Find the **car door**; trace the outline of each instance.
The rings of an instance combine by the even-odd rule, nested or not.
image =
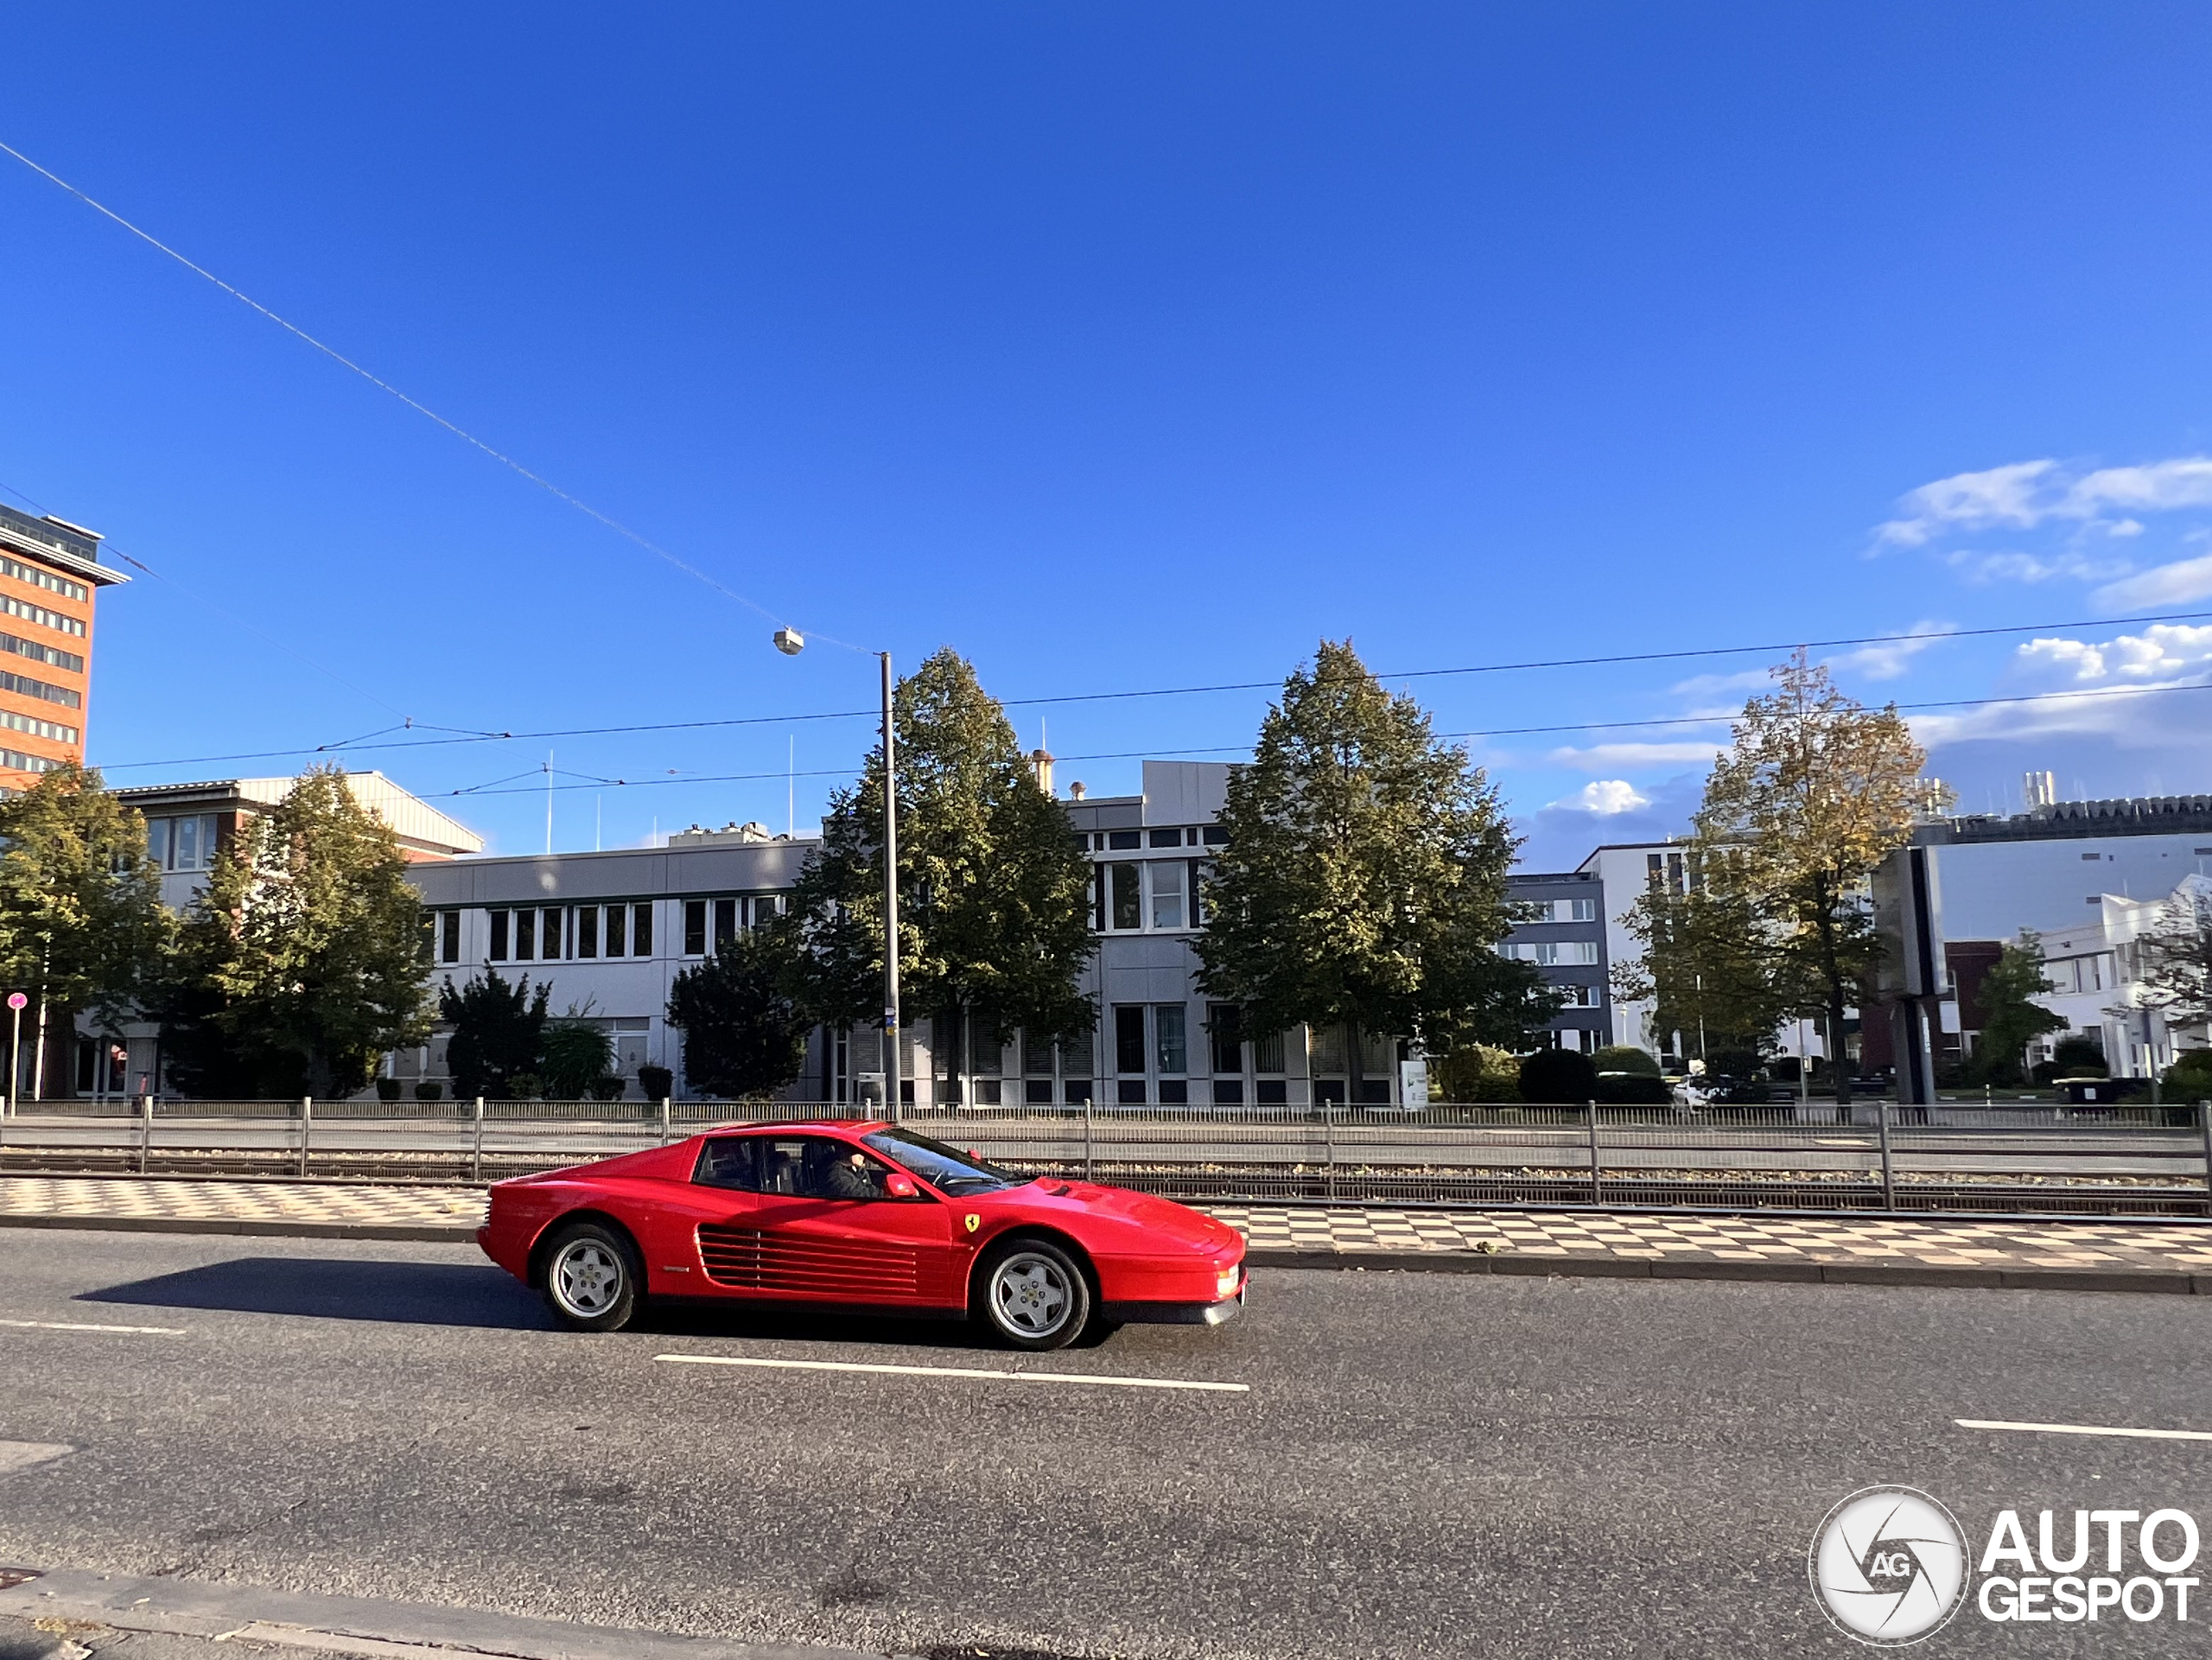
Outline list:
[[[757,1233],[761,1198],[756,1136],[731,1134],[705,1137],[690,1184],[671,1186],[659,1205],[659,1225],[648,1243],[648,1286],[651,1290],[680,1294],[741,1295],[752,1294],[758,1282],[741,1242]]]
[[[715,1236],[726,1266],[712,1271],[747,1276],[751,1294],[798,1302],[903,1307],[958,1306],[964,1299],[952,1282],[950,1217],[944,1203],[861,1147],[826,1134],[763,1134],[752,1137],[760,1189],[747,1220]],[[890,1190],[894,1178],[916,1190],[911,1196],[894,1196]]]

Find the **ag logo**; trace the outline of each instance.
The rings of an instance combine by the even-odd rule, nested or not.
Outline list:
[[[1808,1555],[1808,1573],[1815,1596],[1834,1624],[1853,1638],[1878,1647],[1904,1646],[1932,1634],[1951,1618],[1963,1600],[1968,1564],[1963,1535],[1941,1503],[1914,1489],[1877,1486],[1853,1494],[1833,1509],[1816,1530]]]
[[[967,1231],[971,1233],[978,1230],[981,1219],[978,1214],[969,1213],[964,1217],[964,1224]]]

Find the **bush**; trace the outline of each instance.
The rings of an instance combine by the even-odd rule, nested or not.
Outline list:
[[[598,1101],[607,1102],[620,1099],[624,1093],[625,1081],[620,1076],[609,1073],[600,1077],[594,1080],[592,1086],[592,1097]]]
[[[671,1070],[659,1065],[647,1064],[639,1067],[638,1077],[640,1090],[647,1098],[657,1101],[669,1098],[672,1096],[674,1076]]]
[[[1456,1103],[1503,1104],[1519,1101],[1518,1062],[1507,1051],[1480,1045],[1467,1045],[1446,1055],[1432,1059],[1432,1098]]]
[[[2212,1048],[2184,1052],[2164,1074],[2161,1080],[2163,1093],[2171,1098],[2193,1100],[2212,1098]]]
[[[2077,1036],[2061,1040],[2054,1047],[2051,1061],[2060,1077],[2101,1077],[2108,1075],[2108,1065],[2101,1046],[2089,1040]]]
[[[614,1048],[610,1035],[572,1009],[571,1016],[549,1022],[543,1029],[541,1046],[543,1087],[549,1098],[583,1099],[598,1078],[612,1072]]]
[[[1596,1078],[1594,1098],[1602,1104],[1665,1104],[1673,1102],[1672,1091],[1663,1078],[1653,1072],[1600,1072]]]
[[[379,1102],[395,1102],[400,1098],[402,1091],[401,1081],[397,1078],[379,1076],[374,1079],[375,1092]]]
[[[543,1081],[537,1075],[526,1072],[518,1072],[510,1076],[506,1081],[508,1089],[508,1098],[518,1100],[529,1100],[537,1098],[543,1094]]]
[[[1629,1073],[1656,1078],[1662,1076],[1660,1062],[1646,1051],[1635,1046],[1615,1045],[1600,1047],[1590,1057],[1594,1071],[1601,1076],[1609,1072]]]
[[[431,1080],[424,1080],[417,1083],[413,1092],[416,1099],[424,1102],[437,1102],[444,1097],[444,1087],[441,1083]]]
[[[1519,1087],[1523,1100],[1548,1103],[1578,1103],[1595,1098],[1596,1071],[1588,1057],[1573,1050],[1541,1049],[1522,1059],[1519,1068]]]

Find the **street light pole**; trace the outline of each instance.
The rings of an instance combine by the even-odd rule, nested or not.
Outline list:
[[[881,733],[884,763],[884,855],[885,965],[884,1066],[887,1112],[894,1123],[903,1119],[900,1043],[899,932],[897,881],[896,768],[894,718],[894,680],[892,657],[887,651],[879,653],[881,671]]]
[[[885,926],[882,1063],[887,1116],[895,1123],[902,1121],[899,947],[899,932],[897,876],[898,868],[893,665],[889,651],[880,652],[883,770],[884,916]],[[798,630],[786,626],[777,630],[772,643],[784,654],[795,657],[804,649],[804,639]]]

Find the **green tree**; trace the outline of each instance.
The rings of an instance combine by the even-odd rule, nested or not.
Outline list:
[[[550,983],[540,983],[533,992],[526,971],[514,983],[506,982],[493,967],[454,987],[449,980],[439,990],[439,1020],[453,1028],[447,1046],[447,1063],[458,1097],[512,1098],[512,1078],[537,1074],[544,1057]]]
[[[544,1027],[541,1074],[548,1099],[581,1100],[588,1097],[600,1079],[611,1073],[614,1060],[613,1039],[587,1015],[589,1004],[582,1011],[572,1005],[567,1016],[549,1022]]]
[[[173,1051],[190,1075],[255,1084],[257,1093],[341,1097],[363,1088],[383,1052],[422,1042],[429,1032],[426,923],[394,832],[356,802],[340,771],[308,771],[270,813],[246,822],[213,863],[207,883],[180,930],[168,1013],[181,1026]]]
[[[1671,1050],[1675,1034],[1680,1033],[1686,1053],[1704,1059],[1720,1049],[1765,1051],[1782,1020],[1802,1000],[1790,995],[1792,958],[1777,949],[1774,931],[1738,877],[1738,863],[1726,849],[1693,849],[1684,856],[1684,890],[1676,892],[1657,875],[1628,910],[1623,925],[1642,947],[1639,954],[1616,965],[1612,976],[1617,998],[1653,1002],[1653,1027]]]
[[[147,860],[145,821],[105,791],[99,773],[70,764],[45,773],[28,790],[0,800],[0,978],[36,1001],[40,1031],[71,1030],[73,1012],[92,1009],[111,1022],[120,1020],[159,967],[170,928],[160,901],[159,875]]]
[[[1001,707],[981,689],[970,665],[949,647],[939,650],[897,687],[901,992],[906,1008],[938,1014],[940,1053],[971,1015],[997,1029],[1025,1028],[1038,1038],[1067,1038],[1090,1030],[1096,1015],[1078,981],[1093,948],[1087,922],[1091,865],[1076,846],[1062,810],[1037,783]],[[798,1009],[811,1020],[836,1023],[868,1020],[881,1008],[883,768],[879,747],[855,788],[833,795],[820,848],[798,878],[785,915],[771,925],[785,987]]]
[[[1972,1059],[1972,1070],[1980,1081],[2002,1086],[2021,1083],[2026,1069],[2026,1046],[2041,1034],[2066,1028],[2067,1021],[2034,1000],[2057,989],[2046,977],[2044,956],[2037,933],[2024,930],[2016,942],[2004,944],[1997,962],[1985,973],[1975,997],[1982,1013],[1980,1034]]]
[[[1494,789],[1461,747],[1439,741],[1417,703],[1384,691],[1350,646],[1322,641],[1311,668],[1294,671],[1262,722],[1252,762],[1232,772],[1219,822],[1229,836],[1202,890],[1211,915],[1195,943],[1204,993],[1239,1006],[1246,1030],[1281,1031],[1296,1025],[1348,1027],[1356,1100],[1362,1032],[1414,1039],[1439,1056],[1477,1040],[1522,1049],[1560,1004],[1531,964],[1500,957],[1495,948],[1514,925],[1503,881],[1516,846]]]
[[[1750,699],[1732,729],[1730,749],[1717,756],[1695,820],[1694,849],[1708,872],[1725,864],[1771,962],[1770,979],[1785,1013],[1813,1015],[1823,1021],[1840,1108],[1847,1108],[1850,1089],[1846,1044],[1847,1008],[1866,1000],[1882,952],[1871,908],[1871,877],[1883,858],[1910,838],[1923,755],[1894,706],[1871,711],[1835,689],[1825,666],[1811,665],[1803,651],[1773,671],[1774,692]]]
[[[692,1087],[722,1099],[770,1097],[796,1080],[803,1068],[810,1021],[788,995],[785,953],[777,940],[760,929],[726,941],[710,960],[679,972],[672,983],[665,1014],[669,1023],[683,1031],[684,1072]]]
[[[2159,1012],[2171,1031],[2207,1027],[2212,1021],[2212,886],[2193,877],[2163,906],[2157,926],[2135,943],[2138,996],[2141,1004]]]

